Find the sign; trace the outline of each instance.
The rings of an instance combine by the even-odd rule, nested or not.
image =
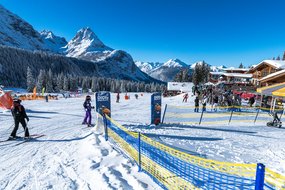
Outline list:
[[[170,91],[177,91],[186,92],[190,92],[192,91],[193,83],[187,82],[168,82],[167,85],[167,90]]]
[[[161,93],[154,93],[153,95],[152,93],[151,100],[151,124],[153,124],[158,125],[161,121]]]
[[[98,92],[95,94],[96,104],[96,111],[102,115],[102,117],[105,113],[106,114],[110,117],[111,117],[111,100],[110,93],[108,92],[100,91],[102,92]]]

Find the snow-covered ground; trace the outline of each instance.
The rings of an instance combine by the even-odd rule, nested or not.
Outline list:
[[[45,136],[33,141],[17,145],[18,141],[12,141],[0,143],[0,189],[161,189],[151,178],[142,172],[137,172],[138,168],[134,162],[121,154],[117,147],[110,143],[105,141],[103,136],[95,134],[93,129],[81,125],[84,113],[82,105],[85,97],[74,98],[46,101],[24,101],[23,103],[31,120],[28,124],[31,134],[45,134]],[[132,92],[129,100],[124,100],[122,94],[120,103],[115,103],[116,94],[112,94],[112,118],[134,131],[140,131],[165,144],[195,155],[215,160],[245,163],[263,163],[268,167],[280,173],[285,174],[285,128],[270,128],[262,125],[248,126],[242,125],[202,126],[196,126],[173,124],[166,124],[155,127],[150,125],[150,94],[146,93],[140,94],[137,100]],[[9,112],[0,112],[0,140],[6,139],[12,131],[13,120]],[[188,103],[182,103],[182,95],[175,97],[162,98],[163,105],[193,105],[193,96]],[[18,135],[24,135],[21,126],[18,131]],[[92,116],[95,120],[95,111]]]

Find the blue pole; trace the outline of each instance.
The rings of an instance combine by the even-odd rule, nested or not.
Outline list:
[[[164,122],[165,114],[167,109],[167,105],[166,103],[165,107],[162,119],[162,120],[161,124],[162,123]]]
[[[232,107],[231,114],[229,119],[229,123],[227,124],[230,124],[232,118],[234,107]]]
[[[264,185],[265,171],[265,165],[264,165],[260,163],[257,164],[256,174],[255,189],[256,190],[262,190],[264,189]]]
[[[105,140],[108,141],[108,132],[107,119],[105,115],[106,114],[103,114],[104,128],[105,136]]]
[[[138,159],[139,164],[138,162],[139,170],[138,170],[140,173],[141,169],[141,134],[139,131],[138,136],[138,147],[139,153],[138,157],[139,161]]]
[[[200,119],[199,124],[200,126],[203,116],[204,110],[203,108]]]
[[[260,108],[259,108],[256,115],[254,122],[255,125],[257,118],[259,114]]]

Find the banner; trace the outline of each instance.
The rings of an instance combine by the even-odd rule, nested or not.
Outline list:
[[[101,114],[101,115],[106,114],[110,117],[111,117],[111,106],[110,93],[108,92],[100,91],[102,92],[98,92],[95,94],[96,104],[96,111]]]
[[[161,93],[154,93],[153,95],[152,93],[151,100],[151,124],[153,124],[158,125],[161,121]]]
[[[33,99],[36,99],[36,91],[37,93],[36,89],[36,85],[33,90]]]
[[[45,87],[43,87],[42,90],[42,96],[44,96],[45,91]]]
[[[6,109],[11,109],[13,105],[13,99],[10,93],[11,92],[6,92],[8,93],[2,93],[0,96],[0,107]]]

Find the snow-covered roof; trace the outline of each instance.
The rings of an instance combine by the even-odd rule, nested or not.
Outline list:
[[[256,68],[265,63],[266,63],[278,69],[285,69],[285,61],[279,60],[264,60],[259,63],[259,64],[252,68],[252,69],[255,68]]]
[[[278,71],[274,73],[268,75],[260,79],[260,81],[266,80],[266,79],[277,76],[278,75],[285,74],[285,70],[284,69],[279,71]]]
[[[223,73],[222,75],[230,77],[234,77],[245,78],[252,78],[253,75],[252,74],[248,74],[236,73]]]
[[[224,72],[210,72],[211,75],[220,75],[224,74]]]
[[[245,71],[245,72],[249,70],[248,68],[238,68],[231,67],[223,69],[226,71],[233,71],[231,70],[238,71]]]

